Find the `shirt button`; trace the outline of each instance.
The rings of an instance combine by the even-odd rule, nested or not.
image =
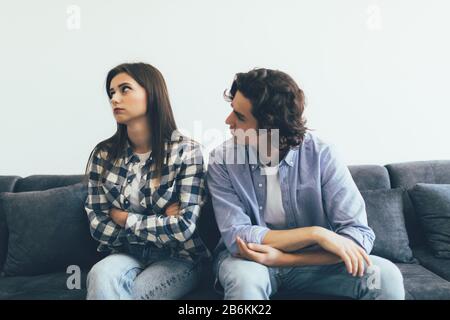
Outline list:
[[[129,203],[128,199],[125,199],[124,203],[127,204]]]
[[[264,208],[261,206],[258,208],[261,210]]]
[[[260,187],[262,187],[262,184],[257,185]]]
[[[132,179],[130,178],[128,178],[127,181],[129,183],[131,183]]]

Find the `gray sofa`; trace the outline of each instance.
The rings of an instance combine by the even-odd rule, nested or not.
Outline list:
[[[0,299],[84,299],[86,295],[85,280],[90,267],[103,256],[95,251],[96,243],[89,235],[87,218],[81,206],[77,204],[77,218],[69,220],[71,224],[79,224],[79,229],[71,229],[66,232],[72,235],[70,239],[65,238],[60,241],[54,235],[51,247],[58,251],[57,258],[45,260],[42,269],[34,270],[36,274],[27,274],[26,269],[23,275],[8,276],[2,273],[0,280]],[[450,299],[450,259],[436,258],[429,249],[423,233],[422,227],[411,201],[406,198],[407,203],[402,207],[410,247],[415,259],[409,263],[396,263],[403,274],[407,299]],[[362,193],[371,190],[386,190],[396,188],[410,189],[417,183],[450,184],[450,161],[423,161],[385,165],[387,166],[369,165],[348,166],[357,186]],[[60,187],[73,185],[82,181],[83,175],[36,175],[23,178],[16,176],[0,176],[0,192],[17,193],[42,191]],[[200,235],[211,250],[220,239],[210,201],[203,207],[199,227]],[[196,290],[188,294],[184,299],[222,299],[212,288],[213,278],[210,265],[207,264],[202,282]],[[3,270],[8,251],[8,239],[13,238],[9,233],[8,221],[2,206],[0,195],[0,271]],[[81,266],[81,289],[68,289],[67,280],[70,275],[61,261],[68,261],[71,256],[74,263]],[[340,298],[338,297],[321,297],[306,295],[299,295],[298,299],[325,298]],[[45,227],[52,230],[53,220],[47,219]],[[83,247],[81,252],[74,253],[67,248]],[[46,213],[42,212],[42,219],[46,220]],[[37,248],[44,244],[37,243]],[[283,299],[279,296],[274,298]]]

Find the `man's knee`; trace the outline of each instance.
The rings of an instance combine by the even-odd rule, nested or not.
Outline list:
[[[229,256],[222,262],[219,268],[219,279],[225,291],[225,296],[244,299],[268,299],[272,292],[269,270],[266,266],[258,263]]]
[[[376,290],[378,299],[393,300],[403,300],[405,296],[403,277],[397,266],[389,260],[376,256],[370,256],[373,266],[367,270],[368,275],[368,285],[369,289]]]

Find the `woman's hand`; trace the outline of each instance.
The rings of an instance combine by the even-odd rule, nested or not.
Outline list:
[[[166,216],[178,216],[180,211],[179,203],[174,203],[172,204],[166,208],[165,213]]]
[[[124,227],[126,223],[126,221],[128,217],[128,212],[118,209],[114,207],[110,209],[110,213],[109,214],[111,218],[114,222],[122,227]]]

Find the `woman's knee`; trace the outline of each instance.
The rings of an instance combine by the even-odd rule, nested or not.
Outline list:
[[[138,263],[132,258],[125,255],[120,255],[116,254],[107,257],[98,262],[92,267],[87,276],[87,286],[88,292],[102,292],[106,295],[110,294],[115,294],[126,280],[125,278],[130,278],[131,282],[141,270]]]
[[[113,269],[110,264],[106,262],[106,258],[104,259],[103,259],[98,262],[93,266],[92,267],[87,275],[87,283],[88,287],[94,284],[95,283],[104,283],[104,279],[111,278],[111,272]]]
[[[185,262],[174,259],[169,259],[153,263],[143,270],[135,280],[133,288],[133,299],[149,299],[153,300],[168,299],[179,299],[188,293],[196,287],[200,280],[201,265],[198,263]]]

